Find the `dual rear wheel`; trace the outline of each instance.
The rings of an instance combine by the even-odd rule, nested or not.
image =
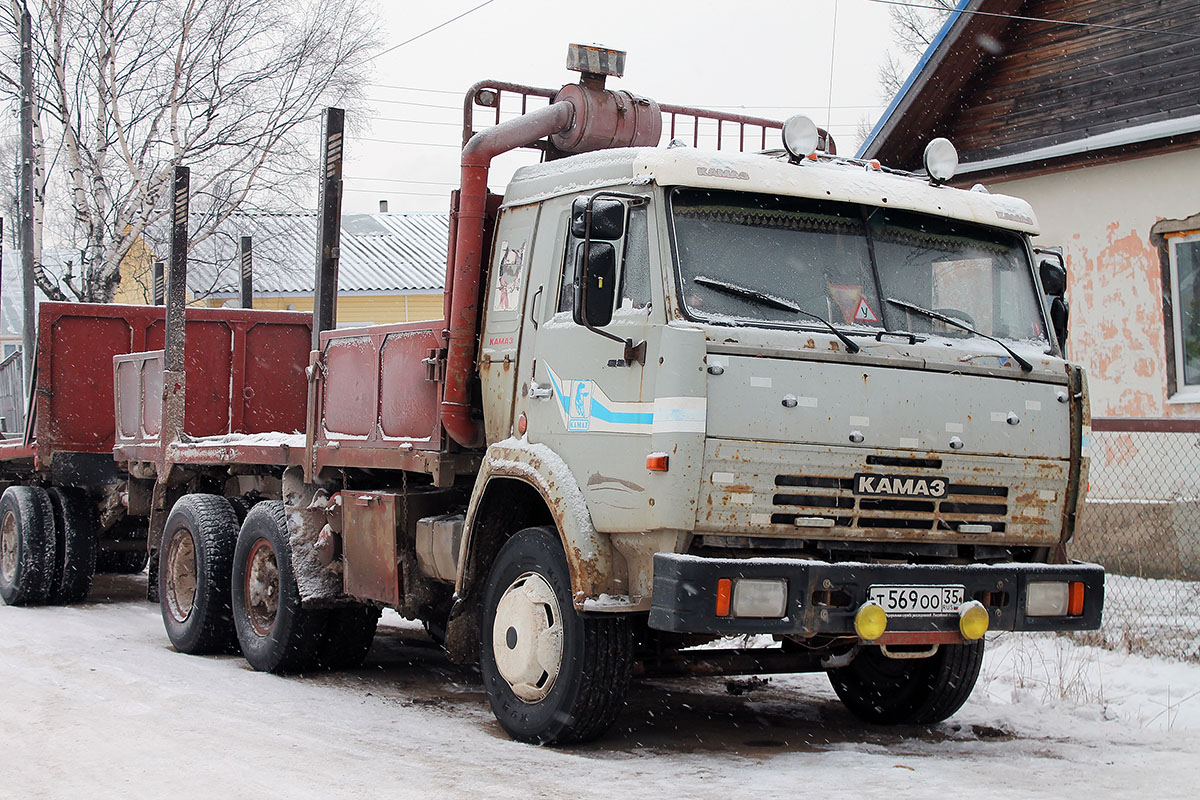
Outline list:
[[[82,491],[57,487],[48,489],[37,486],[9,486],[0,497],[0,598],[10,605],[69,604],[83,601],[90,590],[96,567],[98,525],[95,506]]]
[[[172,510],[165,527],[158,572],[160,605],[168,636],[179,651],[192,654],[240,651],[255,670],[277,673],[300,672],[315,669],[344,669],[359,666],[369,651],[379,617],[379,609],[358,605],[324,609],[303,608],[291,555],[285,509],[279,500],[255,503],[239,527],[237,510],[224,496],[195,494],[180,499]]]

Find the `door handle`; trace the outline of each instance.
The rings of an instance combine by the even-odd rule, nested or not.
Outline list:
[[[545,399],[550,398],[553,394],[553,386],[542,386],[535,381],[531,381],[529,389],[529,397],[536,399]]]

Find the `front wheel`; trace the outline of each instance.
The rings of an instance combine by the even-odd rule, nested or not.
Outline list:
[[[525,528],[503,545],[491,570],[485,593],[481,637],[481,672],[492,710],[503,728],[516,740],[540,744],[556,744],[586,741],[598,737],[610,727],[624,703],[632,668],[632,634],[628,618],[620,615],[579,615],[571,602],[570,572],[556,531],[546,528]]]
[[[848,666],[828,671],[828,675],[835,691],[847,709],[866,722],[885,724],[931,724],[943,721],[955,713],[967,700],[976,682],[982,661],[984,644],[982,640],[968,644],[941,646],[933,656],[916,659],[891,659],[877,647],[864,648]]]
[[[274,673],[300,672],[313,666],[328,622],[327,612],[303,608],[292,563],[285,508],[281,501],[263,501],[249,511],[238,535],[234,556],[232,580],[232,599],[234,623],[243,655],[254,669]]]

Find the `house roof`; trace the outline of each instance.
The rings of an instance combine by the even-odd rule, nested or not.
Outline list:
[[[1200,138],[1200,1],[1180,0],[1170,4],[1130,4],[1101,0],[961,0],[858,153],[897,167],[919,169],[924,146],[934,136],[948,136],[960,147],[961,174],[1029,171],[1071,165],[1084,159],[1148,152],[1150,148],[1190,146]]]
[[[255,293],[308,293],[313,290],[318,236],[318,217],[312,212],[233,215],[212,237],[195,245],[189,255],[189,288],[196,294],[236,294],[240,283],[240,237],[251,236]],[[343,215],[340,245],[339,292],[398,293],[443,290],[449,225],[449,214],[380,213]]]

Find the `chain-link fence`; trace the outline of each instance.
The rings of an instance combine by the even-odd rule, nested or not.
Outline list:
[[[1086,503],[1069,554],[1074,558],[1101,563],[1108,571],[1103,629],[1095,634],[1097,643],[1144,653],[1200,661],[1200,420],[1094,418],[1093,424],[1090,480]]]

